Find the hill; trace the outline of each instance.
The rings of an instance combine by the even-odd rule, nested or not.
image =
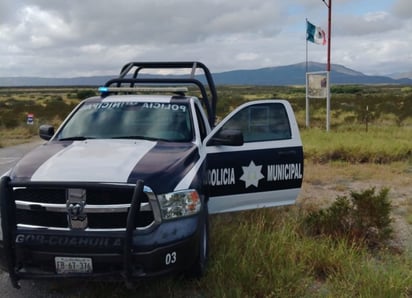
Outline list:
[[[289,65],[248,70],[236,70],[212,74],[217,85],[305,85],[306,62]],[[4,87],[25,86],[100,86],[114,76],[99,76],[85,77],[63,78],[18,77],[0,77],[0,86]],[[399,79],[386,76],[370,76],[337,64],[331,64],[331,83],[336,84],[412,84],[412,79],[406,78]],[[321,71],[325,71],[326,65],[322,63],[310,62],[308,65],[308,72]]]
[[[412,70],[411,72],[395,73],[387,75],[389,77],[396,79],[407,78],[412,79]]]
[[[263,68],[254,70],[238,70],[214,74],[214,78],[217,84],[250,85],[304,85],[305,83],[306,63],[300,63],[284,66]],[[331,67],[331,83],[334,84],[412,84],[412,79],[395,79],[384,76],[369,76],[341,65],[333,64]],[[322,71],[326,71],[326,65],[322,63],[310,62],[308,65],[308,72]]]

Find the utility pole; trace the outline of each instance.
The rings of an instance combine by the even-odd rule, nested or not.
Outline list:
[[[330,88],[330,81],[331,61],[331,31],[332,15],[331,17],[332,11],[332,0],[328,0],[328,4],[325,0],[321,0],[324,2],[328,9],[328,38],[327,47],[328,45],[327,54],[327,104],[326,102],[327,108],[326,131],[330,131],[330,99],[331,95]]]

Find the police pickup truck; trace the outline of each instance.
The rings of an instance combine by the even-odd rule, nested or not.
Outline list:
[[[247,102],[235,109],[215,126],[217,93],[210,70],[201,62],[132,62],[124,66],[118,76],[99,88],[101,94],[84,100],[72,111],[56,131],[51,125],[40,125],[39,136],[48,141],[26,155],[9,171],[0,178],[1,229],[0,238],[0,267],[8,272],[13,286],[19,288],[19,280],[39,278],[120,278],[129,283],[134,279],[179,272],[196,278],[203,275],[208,258],[209,214],[294,204],[301,186],[303,175],[303,150],[297,124],[290,104],[284,100],[263,100]],[[159,76],[154,74],[180,70],[186,70],[190,75]],[[188,96],[188,90],[195,92],[196,96]]]

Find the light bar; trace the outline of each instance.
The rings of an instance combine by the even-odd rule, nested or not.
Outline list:
[[[99,87],[98,90],[100,92],[188,92],[188,88],[186,87]]]

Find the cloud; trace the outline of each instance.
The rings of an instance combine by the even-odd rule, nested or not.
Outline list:
[[[358,16],[356,15],[348,16],[350,15],[342,15],[335,18],[334,27],[334,32],[339,35],[347,35],[351,36],[356,37],[373,34],[381,34],[388,31],[394,30],[399,28],[402,22],[394,18],[387,12],[378,11],[376,12],[370,12],[366,14]]]
[[[279,6],[269,1],[254,3],[247,1],[207,1],[203,0],[195,1],[184,0],[180,1],[137,1],[119,0],[115,2],[107,0],[101,0],[97,5],[95,0],[68,1],[61,5],[61,1],[39,1],[31,1],[40,9],[55,17],[61,23],[70,28],[74,32],[81,32],[77,39],[78,43],[108,43],[112,45],[121,44],[149,43],[153,44],[186,43],[201,40],[215,36],[251,32],[261,33],[273,26],[271,20],[279,14]]]
[[[61,1],[39,0],[6,0],[0,2],[0,76],[18,75],[53,76],[73,76],[117,73],[121,66],[128,61],[173,60],[199,60],[206,63],[213,71],[266,67],[297,63],[305,60],[305,17],[326,29],[327,13],[325,5],[319,0],[298,0],[294,1],[268,0],[255,1],[245,0],[232,1],[222,0],[153,0],[149,1],[139,0],[81,0]],[[387,9],[383,5],[378,8],[364,4],[362,12],[354,13],[351,8],[361,6],[356,0],[334,0],[332,40],[332,63],[344,64],[348,63],[357,70],[369,69],[373,72],[373,64],[390,66],[396,58],[405,60],[412,43],[409,32],[412,30],[410,0],[398,0]],[[326,46],[309,46],[309,59],[321,62],[326,61]],[[365,53],[373,54],[379,61],[365,60]],[[395,45],[405,47],[397,49]]]
[[[256,3],[248,1],[191,1],[187,0],[177,1],[132,1],[122,0],[114,1],[102,0],[96,6],[96,1],[85,0],[63,1],[52,1],[34,0],[28,5],[23,5],[10,11],[11,21],[0,29],[0,38],[7,39],[18,49],[23,49],[26,57],[35,56],[35,52],[41,51],[42,55],[37,60],[44,59],[44,67],[65,65],[64,61],[57,61],[66,57],[72,60],[81,60],[78,55],[89,55],[89,61],[97,60],[97,54],[103,62],[105,58],[111,61],[132,59],[136,57],[157,59],[153,54],[157,53],[163,60],[167,53],[171,59],[184,60],[186,52],[190,57],[209,56],[202,52],[209,51],[214,54],[219,49],[218,45],[224,41],[226,46],[232,41],[232,46],[245,38],[251,40],[266,36],[273,37],[281,31],[274,20],[281,16],[281,6],[269,0]],[[10,52],[8,48],[0,47],[0,52]],[[54,62],[48,64],[45,60]],[[19,57],[14,55],[15,60]]]
[[[410,0],[396,0],[393,6],[393,12],[396,16],[401,18],[410,20],[412,17],[412,8]]]
[[[410,52],[410,44],[411,40],[403,40],[396,36],[390,39],[381,40],[379,36],[376,36],[363,41],[359,41],[355,43],[352,42],[352,37],[348,36],[338,40],[334,45],[335,49],[332,55],[332,59],[339,57],[342,62],[341,63],[350,68],[361,70],[367,74],[383,75],[398,72],[402,69],[412,69],[412,56]]]

